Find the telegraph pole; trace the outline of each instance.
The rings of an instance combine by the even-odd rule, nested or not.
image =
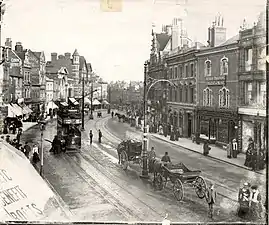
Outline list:
[[[268,171],[268,139],[269,133],[268,135],[269,130],[268,128],[269,122],[268,124],[269,112],[268,108],[269,104],[269,63],[267,58],[266,63],[266,121],[265,128],[266,126],[265,139],[266,139],[265,152],[266,161],[265,163],[266,167],[266,171]],[[269,25],[268,19],[269,21],[269,14],[268,16],[269,10],[269,0],[267,0],[266,3],[266,59],[269,55],[269,39],[268,35]],[[266,191],[266,195],[267,197],[265,206],[267,211],[268,209],[268,187],[267,185]],[[267,219],[266,221],[268,221],[268,212],[266,215]],[[267,172],[267,181],[269,178],[269,176]]]
[[[82,126],[81,130],[84,131],[85,130],[84,125],[84,84],[85,86],[84,81],[84,74],[82,74]]]

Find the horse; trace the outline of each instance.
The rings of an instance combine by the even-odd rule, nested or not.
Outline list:
[[[163,173],[162,172],[163,163],[159,160],[155,158],[151,159],[150,158],[148,164],[149,166],[149,173],[152,173],[153,175],[153,185],[156,187],[158,184],[159,182],[159,187],[157,188],[162,189],[160,181],[157,180],[158,173],[159,174]]]

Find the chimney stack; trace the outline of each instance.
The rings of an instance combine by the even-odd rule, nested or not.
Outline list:
[[[19,52],[23,52],[23,47],[21,42],[16,42],[15,51]]]
[[[224,21],[223,17],[219,14],[215,19],[215,20],[212,24],[212,26],[208,28],[208,41],[209,47],[214,47],[218,46],[224,42],[226,41],[226,28],[222,25],[224,25]]]
[[[68,52],[64,54],[65,56],[66,61],[67,60],[71,59],[71,53],[68,53]]]
[[[57,60],[57,53],[51,53],[51,62],[56,62]]]
[[[60,60],[65,59],[65,56],[63,55],[59,55],[58,58]]]
[[[10,48],[11,50],[12,48],[12,42],[11,38],[6,38],[5,46]]]

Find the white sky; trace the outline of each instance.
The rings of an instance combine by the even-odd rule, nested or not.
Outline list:
[[[96,73],[108,81],[115,80],[139,80],[143,79],[143,65],[145,60],[149,58],[151,43],[151,31],[152,23],[156,23],[156,29],[160,28],[162,24],[171,23],[173,17],[178,16],[184,16],[186,28],[191,39],[206,43],[207,37],[207,29],[219,11],[224,17],[224,25],[227,29],[227,36],[228,38],[237,34],[239,28],[244,18],[251,24],[255,21],[260,11],[265,10],[266,0],[228,0],[222,1],[218,0],[156,0],[153,6],[153,0],[123,0],[123,7],[121,12],[102,12],[100,9],[100,0],[4,0],[6,3],[6,12],[3,18],[3,25],[2,46],[6,37],[12,37],[13,45],[20,40],[25,48],[29,48],[36,51],[44,51],[46,55],[46,60],[50,60],[50,52],[56,52],[61,55],[68,51],[72,53],[76,47],[80,54],[85,56],[87,61],[92,63],[93,68]],[[177,1],[182,5],[175,5]],[[186,8],[187,14],[183,13]]]

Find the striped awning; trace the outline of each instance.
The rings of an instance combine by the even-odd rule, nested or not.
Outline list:
[[[23,110],[19,105],[11,103],[12,107],[15,109],[17,117],[18,116],[22,116],[23,114]]]
[[[70,100],[72,104],[76,105],[80,105],[79,104],[76,100],[75,98],[69,98],[69,100]]]

